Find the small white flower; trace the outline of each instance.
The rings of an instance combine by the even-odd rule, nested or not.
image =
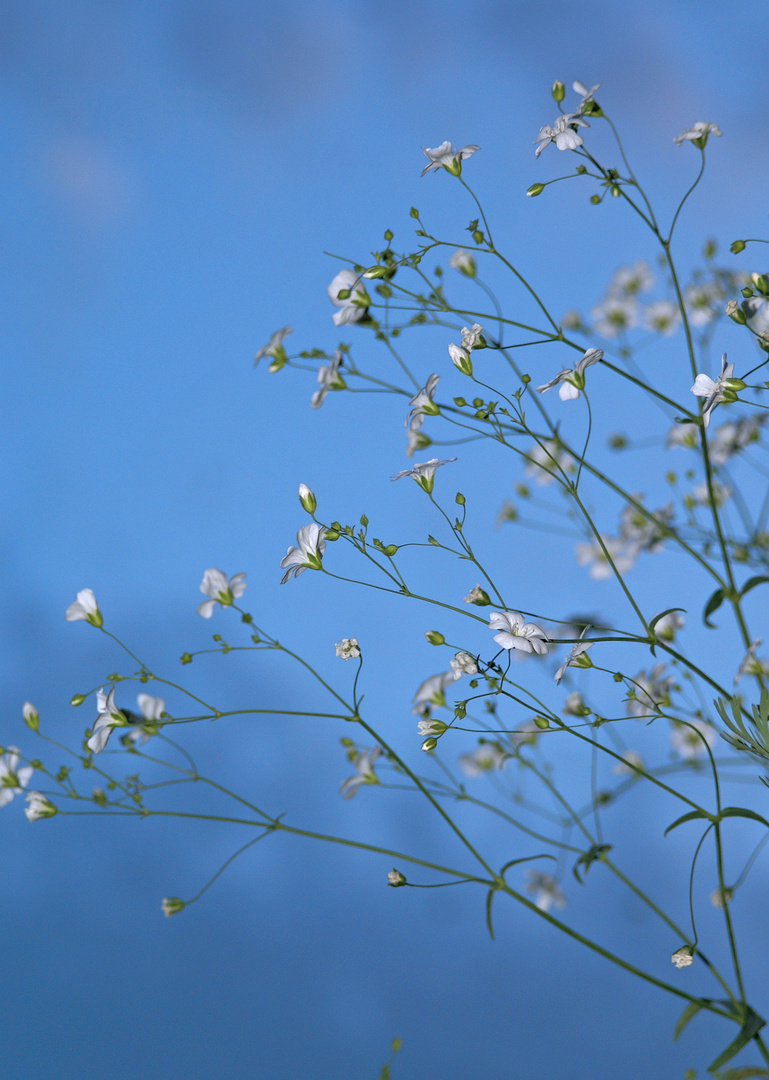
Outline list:
[[[423,176],[429,171],[443,168],[452,175],[459,176],[461,172],[461,162],[469,157],[481,148],[474,144],[469,144],[461,148],[454,150],[450,142],[444,141],[439,147],[432,149],[422,147],[424,155],[428,158],[428,164],[419,175]]]
[[[474,778],[486,772],[498,771],[503,767],[508,757],[496,743],[482,743],[473,751],[460,755],[458,762],[461,769],[466,776]]]
[[[725,400],[726,396],[731,390],[727,383],[731,378],[735,364],[726,362],[727,354],[723,353],[720,373],[715,381],[705,374],[697,374],[694,384],[691,388],[691,392],[695,395],[706,399],[702,407],[703,426],[707,428],[710,422],[710,414],[717,404]]]
[[[450,666],[454,674],[454,679],[459,679],[463,674],[474,675],[478,673],[478,666],[475,658],[470,654],[460,650],[450,662]]]
[[[22,793],[22,789],[27,786],[34,772],[31,766],[19,766],[20,756],[20,750],[14,746],[9,746],[5,754],[0,759],[0,808],[11,802],[14,796]]]
[[[448,351],[453,364],[464,374],[468,375],[472,375],[472,366],[469,353],[466,349],[458,346],[454,343],[448,344]]]
[[[619,536],[636,554],[644,551],[655,554],[661,551],[666,537],[665,531],[674,518],[674,508],[671,502],[653,512],[651,518],[631,504],[626,505],[620,516]],[[642,500],[643,496],[635,493],[634,498],[639,504]]]
[[[210,619],[218,602],[222,607],[231,606],[246,590],[245,573],[239,573],[230,578],[228,582],[223,572],[215,568],[210,568],[205,571],[199,588],[202,593],[210,598],[202,602],[197,608],[197,614],[206,619]]]
[[[743,675],[759,676],[766,676],[769,672],[769,660],[765,658],[756,658],[756,651],[762,642],[762,638],[755,638],[747,650],[734,679],[734,686],[738,684]]]
[[[365,318],[371,301],[362,282],[362,276],[357,274],[351,268],[345,268],[334,277],[327,290],[329,298],[340,310],[333,315],[333,320],[336,326],[353,324]],[[339,293],[345,293],[350,294],[340,299]]]
[[[22,715],[27,726],[36,731],[39,725],[39,714],[35,707],[29,702],[25,702],[22,709]]]
[[[693,947],[687,945],[680,948],[672,954],[671,959],[673,964],[679,969],[692,965],[693,961]]]
[[[343,639],[335,644],[335,656],[346,661],[352,658],[358,658],[360,655],[360,651],[357,638]]]
[[[728,500],[732,493],[731,488],[717,480],[712,480],[711,482],[713,501],[716,507],[720,507]],[[692,504],[705,506],[710,505],[710,494],[706,481],[693,488],[691,494],[688,498],[691,498]]]
[[[69,605],[65,613],[65,620],[71,621],[85,620],[97,628],[103,626],[103,619],[98,607],[93,591],[89,589],[83,589],[77,593],[76,601]]]
[[[453,671],[448,671],[431,676],[421,683],[412,701],[412,714],[422,714],[434,707],[443,707],[446,703],[444,689],[455,681],[455,675]]]
[[[520,725],[518,729],[509,733],[508,740],[515,749],[524,745],[535,745],[540,729],[533,721],[525,721]]]
[[[713,906],[719,910],[724,908],[726,904],[731,901],[733,894],[733,890],[727,887],[722,888],[716,888],[710,895],[710,899]]]
[[[614,273],[609,285],[609,294],[615,296],[619,294],[632,295],[647,291],[652,287],[654,280],[651,270],[646,262],[640,260],[631,266],[622,266]]]
[[[598,305],[591,310],[591,318],[598,333],[605,338],[614,338],[622,331],[630,329],[636,325],[638,314],[638,303],[634,296],[616,295],[609,295]]]
[[[340,788],[340,793],[347,799],[352,798],[361,784],[378,784],[379,780],[374,771],[374,764],[381,751],[379,745],[371,749],[359,752],[354,758],[353,763],[356,773],[344,781]]]
[[[440,720],[433,718],[427,718],[419,721],[417,725],[418,734],[422,737],[437,737],[443,734],[447,728],[447,724]]]
[[[643,760],[640,754],[635,751],[629,750],[622,755],[623,761],[617,762],[614,766],[612,771],[617,775],[627,775],[638,776],[636,770],[633,766],[640,769],[643,768]]]
[[[431,374],[425,384],[409,402],[412,407],[404,423],[404,427],[410,427],[416,418],[422,418],[426,415],[437,415],[440,411],[432,400],[441,377],[436,374]]]
[[[478,606],[488,606],[490,602],[488,595],[484,589],[483,590],[479,584],[472,588],[468,595],[464,598],[463,603],[474,604]]]
[[[298,576],[308,568],[320,571],[322,564],[322,558],[327,544],[323,538],[325,529],[314,521],[301,527],[296,536],[298,546],[289,546],[287,553],[280,562],[280,568],[287,570],[281,579],[281,584],[286,583],[292,575]]]
[[[158,732],[157,724],[165,710],[165,700],[142,692],[137,697],[137,702],[142,716],[144,720],[144,724],[132,727],[123,738],[134,744],[142,745]]]
[[[558,150],[575,150],[583,144],[583,138],[573,129],[577,126],[588,127],[587,123],[576,114],[565,114],[557,117],[552,126],[548,125],[541,128],[534,142],[538,144],[535,153],[536,158],[540,155],[543,149],[554,140]]]
[[[675,144],[680,146],[683,141],[691,141],[700,148],[704,148],[709,134],[712,134],[718,137],[722,134],[717,125],[700,121],[694,123],[690,129],[685,130],[673,140]]]
[[[405,476],[410,476],[429,494],[433,490],[435,470],[439,467],[457,460],[456,457],[440,461],[435,458],[429,460],[428,462],[416,464],[413,468],[401,471],[390,478],[394,481]]]
[[[681,317],[679,307],[671,301],[661,299],[646,306],[643,313],[644,325],[650,330],[666,336],[672,335],[676,330]]]
[[[469,353],[474,349],[478,348],[482,343],[482,337],[483,329],[480,324],[474,323],[471,329],[464,327],[462,329],[461,347]]]
[[[706,747],[712,747],[716,740],[716,731],[710,724],[701,720],[695,719],[689,722],[691,726],[675,723],[670,734],[671,745],[676,753],[685,760],[693,760],[706,754]]]
[[[112,686],[107,695],[100,691],[96,693],[98,714],[93,726],[91,735],[86,743],[93,753],[99,753],[104,750],[112,731],[116,727],[128,726],[129,722],[124,713],[115,705],[114,696],[115,690]]]
[[[662,677],[666,665],[660,661],[648,673],[644,670],[640,671],[634,678],[632,687],[634,695],[626,701],[626,710],[629,715],[644,719],[662,709],[670,706],[670,693],[674,684],[674,678],[670,676]]]
[[[559,472],[572,473],[576,467],[574,459],[554,440],[547,440],[542,445],[536,444],[527,451],[529,463],[526,468],[526,474],[534,476],[535,482],[538,486],[544,486],[554,481]]]
[[[292,327],[286,326],[272,334],[267,344],[258,350],[254,357],[254,367],[258,364],[259,360],[266,356],[276,359],[280,359],[285,360],[285,350],[282,344],[283,339],[292,333]]]
[[[580,716],[584,715],[583,711],[585,707],[581,692],[575,691],[568,695],[563,707],[562,711],[564,715],[571,715]]]
[[[395,868],[387,874],[388,881],[388,885],[392,887],[402,887],[407,885],[407,879],[400,871]]]
[[[322,365],[319,369],[317,379],[320,388],[315,391],[311,399],[311,408],[318,409],[322,404],[330,390],[341,390],[347,388],[344,380],[339,373],[339,369],[342,359],[342,353],[337,349],[327,365]]]
[[[162,900],[161,906],[163,913],[167,918],[177,913],[182,910],[185,904],[181,899],[173,897],[167,897]]]
[[[489,624],[490,629],[499,631],[494,636],[494,641],[506,650],[519,650],[526,653],[534,652],[540,655],[546,655],[549,650],[547,635],[537,624],[526,623],[522,615],[516,612],[491,613]]]
[[[591,627],[585,626],[577,643],[573,645],[568,656],[556,672],[554,678],[557,685],[560,684],[567,667],[577,664],[577,666],[586,666],[577,662],[586,651],[592,647],[593,642],[582,642],[584,635]]]
[[[691,449],[696,448],[699,444],[699,438],[696,424],[688,423],[676,424],[670,430],[666,438],[666,447],[671,448],[676,446]]]
[[[722,465],[751,443],[757,442],[760,436],[761,427],[765,420],[764,413],[752,416],[742,417],[735,421],[730,421],[720,426],[715,430],[709,445],[710,461],[716,465]]]
[[[560,400],[573,400],[579,398],[580,390],[584,389],[585,383],[584,372],[586,368],[600,361],[603,356],[603,350],[597,349],[589,349],[573,368],[562,369],[552,380],[536,388],[538,393],[543,393],[560,383],[559,396]]]
[[[431,438],[420,431],[424,420],[424,414],[418,414],[413,419],[409,425],[407,433],[407,440],[406,455],[412,458],[415,451],[424,449],[431,444]]]
[[[723,290],[717,282],[712,281],[689,285],[684,292],[684,300],[688,318],[691,325],[698,328],[702,328],[712,321],[719,313],[719,305],[724,296]]]
[[[449,260],[449,266],[468,277],[473,278],[476,276],[476,263],[473,254],[463,249],[460,249],[453,253]]]
[[[25,797],[28,804],[24,811],[26,819],[31,822],[45,818],[53,817],[58,811],[56,807],[41,793],[34,791],[29,791]]]
[[[573,83],[573,90],[581,96],[580,108],[584,107],[588,102],[592,102],[594,97],[595,92],[599,89],[601,84],[596,84],[589,91],[582,82],[575,80]]]
[[[525,887],[527,892],[534,894],[535,905],[542,911],[548,911],[553,906],[560,910],[566,907],[566,899],[556,880],[552,875],[536,871],[528,871],[528,880]]]
[[[581,542],[576,545],[575,550],[577,563],[582,566],[589,565],[589,576],[595,580],[604,580],[612,576],[613,570],[605,552],[597,540],[587,542]],[[622,539],[609,537],[602,534],[602,540],[614,565],[619,573],[624,573],[630,570],[634,564],[637,552],[630,547]]]
[[[654,628],[656,635],[664,641],[669,642],[673,641],[677,631],[683,628],[685,621],[685,617],[677,612],[672,612],[657,621]]]

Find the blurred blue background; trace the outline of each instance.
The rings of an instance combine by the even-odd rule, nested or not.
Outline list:
[[[0,742],[41,753],[21,722],[21,703],[33,700],[49,735],[75,747],[94,715],[67,703],[125,665],[116,647],[84,624],[66,625],[62,612],[82,587],[94,589],[108,626],[153,668],[225,708],[318,708],[312,681],[271,653],[202,658],[180,669],[179,654],[207,647],[216,631],[235,644],[243,628],[221,610],[206,624],[195,613],[204,568],[249,573],[244,604],[263,626],[343,686],[353,673],[332,655],[335,640],[356,634],[365,648],[368,715],[418,768],[425,767],[409,706],[416,685],[448,662],[424,641],[423,631],[466,632],[462,623],[309,573],[281,588],[278,562],[305,518],[295,497],[299,481],[316,490],[321,518],[355,522],[364,510],[384,542],[423,538],[439,526],[416,485],[388,477],[406,466],[402,400],[333,394],[312,412],[313,376],[252,368],[252,355],[278,326],[293,325],[289,350],[353,341],[360,365],[395,375],[363,327],[334,328],[325,288],[339,267],[323,251],[366,262],[389,226],[397,249],[412,245],[412,204],[436,230],[461,242],[473,205],[445,172],[420,179],[423,146],[480,144],[464,173],[483,200],[498,242],[559,313],[597,303],[616,264],[656,256],[650,237],[617,200],[590,207],[590,184],[561,184],[530,200],[525,188],[573,168],[552,146],[536,162],[531,141],[556,114],[549,92],[554,78],[603,84],[599,99],[626,136],[637,172],[666,219],[695,173],[697,153],[671,139],[697,119],[719,123],[724,137],[711,140],[708,172],[681,222],[676,253],[688,269],[711,235],[734,270],[766,269],[727,254],[732,239],[765,233],[769,150],[759,113],[767,97],[766,10],[744,16],[717,2],[582,3],[271,3],[206,0],[99,4],[7,0],[0,8],[4,362],[3,699]],[[480,893],[385,888],[388,859],[282,837],[268,838],[231,867],[196,906],[168,921],[159,912],[163,895],[192,896],[244,838],[233,826],[63,816],[30,827],[17,800],[2,812],[4,949],[3,1062],[15,1076],[186,1078],[374,1078],[394,1035],[404,1040],[396,1077],[675,1077],[722,1049],[730,1029],[670,1041],[678,1005],[555,934],[524,910],[498,903],[496,943],[486,934]],[[340,722],[242,716],[184,733],[204,771],[296,825],[336,832],[465,866],[450,834],[414,797],[365,788],[349,803],[336,794],[349,769],[337,740],[351,733]],[[561,616],[586,609],[630,623],[613,586],[574,568],[569,541],[492,524],[521,470],[469,445],[437,476],[436,492],[469,494],[471,535],[518,608]],[[659,976],[712,992],[700,971],[673,972],[668,941],[644,911],[594,871],[584,889],[569,883],[569,918]],[[691,836],[660,837],[676,810],[633,792],[612,817],[612,839],[626,866],[642,865],[653,895],[675,894],[675,914],[683,923]],[[648,614],[674,604],[701,610],[708,584],[667,553],[632,571]],[[759,1000],[766,987],[765,874],[760,867],[736,906],[749,983]],[[670,420],[639,402],[596,392],[600,446],[612,429],[662,439]],[[446,336],[411,336],[402,345],[419,376],[442,372],[441,398],[467,391],[446,361]],[[682,400],[690,385],[679,336],[652,349],[649,371]],[[478,577],[425,558],[425,574],[458,603]],[[637,456],[622,460],[651,504],[666,501],[665,486]],[[503,861],[520,850],[495,825],[462,816]],[[551,348],[525,355],[536,384],[573,359]],[[740,657],[723,639],[711,652],[719,677],[729,681]],[[532,316],[523,294],[504,286],[508,310]],[[361,569],[336,546],[326,560],[353,573]],[[712,877],[701,880],[705,926]],[[182,698],[165,693],[170,713],[182,712]],[[756,839],[735,829],[738,853]],[[485,648],[484,628],[462,644]],[[616,158],[602,129],[595,144]],[[691,615],[691,646],[704,640]],[[136,707],[127,684],[117,701]]]

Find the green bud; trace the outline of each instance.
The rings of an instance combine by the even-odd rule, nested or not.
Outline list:
[[[582,165],[578,165],[575,170],[577,174],[582,175],[584,175],[587,171],[586,166]]]
[[[369,520],[365,514],[362,514],[360,518],[360,523],[364,528],[368,526],[369,522]]]
[[[391,557],[397,552],[398,548],[395,544],[391,544],[384,547],[383,551],[386,556]]]
[[[411,207],[410,210],[410,216],[415,219],[419,219],[419,212],[415,207]]]
[[[484,233],[477,229],[472,232],[472,237],[475,243],[481,245],[484,241]]]
[[[338,529],[330,528],[325,531],[323,536],[324,540],[330,541],[332,542],[338,540],[340,533]]]
[[[71,697],[70,704],[73,706],[78,706],[82,704],[86,699],[86,695],[80,693],[76,693]]]
[[[34,732],[38,731],[39,725],[39,715],[36,709],[28,702],[25,702],[22,712],[24,721],[28,728]]]
[[[460,506],[464,506],[466,501],[464,495],[460,492],[458,492],[455,497],[455,501],[457,505],[462,505]]]
[[[741,292],[744,298],[750,298],[754,296],[754,292],[752,288],[746,286],[742,288]]]
[[[626,448],[628,444],[628,439],[624,434],[618,433],[613,433],[609,439],[609,445],[611,449],[618,450]]]
[[[598,205],[601,201],[601,197],[597,194],[595,194],[590,197],[590,202],[594,205]]]
[[[611,196],[616,198],[620,196],[620,188],[617,184],[612,184],[610,188],[610,192]]]
[[[593,663],[587,653],[583,652],[572,661],[572,666],[585,669],[593,667]]]
[[[730,378],[724,381],[724,385],[727,391],[734,391],[738,392],[746,388],[746,384],[741,378]]]
[[[276,350],[276,353],[268,367],[268,373],[275,373],[282,369],[287,361],[287,358],[284,350]]]
[[[167,897],[162,900],[161,908],[165,916],[169,917],[179,912],[184,908],[185,904],[181,899],[173,897],[169,898]]]
[[[437,746],[437,739],[433,737],[429,737],[425,739],[421,745],[421,749],[426,752],[433,751]]]
[[[544,190],[545,186],[543,183],[538,182],[533,184],[527,189],[526,193],[527,197],[535,197],[541,194]]]
[[[461,408],[466,406],[467,404],[466,400],[462,397],[455,397],[453,400],[456,405]]]
[[[425,637],[430,644],[436,646],[441,645],[445,643],[445,638],[442,633],[435,631],[425,632]]]
[[[746,245],[745,241],[741,240],[735,240],[730,246],[730,250],[732,254],[737,254],[741,252],[745,249]]]
[[[390,298],[392,295],[392,290],[389,285],[384,284],[380,284],[375,287],[377,294],[385,298]]]
[[[550,723],[548,718],[541,716],[534,716],[533,719],[534,724],[540,729],[544,730],[550,728]]]
[[[186,651],[180,658],[180,663],[183,665],[188,664],[192,662],[192,656]]]
[[[714,238],[709,238],[705,243],[703,249],[703,255],[705,259],[709,260],[713,258],[717,251],[717,244]]]
[[[564,100],[565,94],[565,88],[563,82],[557,80],[552,84],[551,93],[555,102],[560,104]]]
[[[393,238],[394,234],[391,230],[387,229],[384,233],[384,237],[385,241],[389,244],[389,243]]]
[[[241,616],[241,621],[244,623],[249,624],[253,622],[253,618],[251,614],[244,612]]]

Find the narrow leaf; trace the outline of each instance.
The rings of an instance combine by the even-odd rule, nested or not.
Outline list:
[[[761,1029],[767,1023],[750,1008],[746,1006],[746,1018],[741,1030],[737,1036],[708,1068],[708,1072],[714,1072],[738,1053]]]
[[[675,1042],[683,1030],[688,1023],[704,1006],[699,1002],[691,1002],[684,1010],[679,1018],[674,1031],[673,1036]]]
[[[733,817],[742,817],[758,821],[769,828],[769,822],[760,815],[746,808],[734,807],[727,807],[720,812],[720,818]]]
[[[657,623],[666,616],[675,612],[680,611],[686,613],[686,609],[674,607],[665,610],[653,617],[648,624],[649,629],[653,631]]]
[[[721,1080],[750,1080],[757,1077],[769,1077],[769,1070],[760,1066],[748,1066],[735,1069],[728,1069],[722,1075]]]
[[[675,821],[666,829],[664,834],[665,836],[671,831],[683,823],[697,819],[704,819],[711,820],[710,816],[705,811],[697,810],[685,814]]]
[[[490,889],[487,896],[486,907],[486,920],[487,926],[491,939],[494,940],[494,934],[491,915],[492,903],[495,890],[494,889]]]
[[[719,588],[710,597],[705,607],[703,614],[703,618],[704,624],[710,628],[716,628],[714,624],[709,621],[709,616],[715,612],[721,605],[724,599],[724,590]]]
[[[769,582],[769,577],[763,575],[759,575],[750,578],[741,589],[740,596],[743,597],[754,588],[762,583]]]

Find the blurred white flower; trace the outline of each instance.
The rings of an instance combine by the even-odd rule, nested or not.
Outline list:
[[[575,548],[576,559],[579,566],[589,566],[589,576],[595,580],[603,580],[612,576],[613,570],[606,553],[597,540],[587,542],[578,542]],[[613,538],[602,534],[603,543],[617,571],[622,574],[630,570],[634,565],[637,553],[633,548],[620,538]]]
[[[311,408],[318,409],[322,404],[330,390],[341,390],[347,388],[344,380],[339,373],[339,369],[342,359],[342,354],[340,350],[336,350],[330,360],[328,365],[322,365],[318,371],[317,381],[319,385],[319,389],[315,391],[311,399]]]
[[[650,330],[668,336],[675,333],[681,318],[678,306],[671,301],[662,299],[649,304],[644,309],[643,315],[644,325]]]
[[[450,666],[454,674],[454,679],[459,679],[463,674],[474,675],[478,673],[478,666],[475,658],[470,654],[464,651],[459,651],[450,662]]]
[[[281,579],[281,584],[286,583],[292,575],[297,577],[308,568],[316,570],[320,570],[322,566],[322,557],[325,551],[326,543],[323,537],[326,530],[315,522],[310,522],[300,528],[296,537],[298,546],[289,546],[287,553],[280,562],[280,568],[287,570]]]
[[[683,946],[671,955],[672,963],[679,969],[686,967],[691,966],[693,962],[693,946]]]
[[[130,728],[123,738],[124,742],[130,742],[137,745],[142,745],[158,732],[157,723],[165,709],[165,699],[144,693],[140,693],[137,697],[137,701],[144,723]]]
[[[716,740],[716,731],[710,724],[701,720],[695,719],[690,721],[691,727],[675,722],[671,730],[670,737],[671,745],[676,753],[684,760],[693,760],[707,753],[705,745],[712,747]]]
[[[362,784],[378,784],[379,780],[374,771],[374,765],[381,751],[380,746],[376,746],[371,749],[359,752],[352,761],[356,771],[354,775],[343,782],[340,788],[340,793],[347,799],[352,798]]]
[[[580,657],[592,647],[593,642],[582,642],[584,635],[591,627],[585,626],[580,635],[578,642],[573,645],[568,655],[555,674],[554,678],[557,685],[560,683],[566,671],[567,667],[571,666],[578,662]],[[577,666],[585,666],[579,664]]]
[[[731,901],[733,894],[733,890],[727,887],[722,888],[716,888],[710,895],[710,899],[713,906],[718,909],[723,909],[726,903]]]
[[[712,321],[719,313],[719,305],[724,296],[722,288],[714,281],[689,285],[684,292],[684,301],[688,319],[691,325],[697,328],[702,328]]]
[[[202,602],[197,608],[197,614],[206,619],[210,619],[217,603],[223,607],[232,605],[234,601],[242,596],[246,588],[245,573],[239,573],[230,578],[228,582],[223,572],[215,568],[210,568],[205,571],[199,588],[202,593],[210,598]]]
[[[501,770],[507,760],[507,756],[496,743],[483,743],[472,751],[459,756],[458,761],[461,770],[468,777],[475,778],[483,773]]]
[[[747,650],[738,670],[734,678],[734,686],[738,684],[743,675],[763,677],[769,675],[769,658],[756,658],[756,651],[762,642],[762,638],[755,638]]]
[[[114,728],[128,726],[129,721],[123,712],[115,705],[114,696],[115,690],[112,686],[107,695],[100,691],[96,693],[98,714],[93,726],[91,735],[86,743],[93,753],[100,753],[105,747]]]
[[[545,147],[554,141],[558,150],[575,150],[583,144],[583,138],[575,131],[576,126],[585,127],[589,126],[578,114],[564,114],[557,117],[552,126],[548,125],[542,127],[534,141],[537,145],[534,156],[539,156]]]
[[[45,796],[38,792],[30,790],[24,798],[28,804],[24,811],[26,819],[31,822],[45,818],[52,817],[58,812],[56,806],[49,801]]]
[[[708,428],[710,421],[710,414],[717,404],[724,401],[731,388],[726,383],[731,379],[734,367],[733,363],[727,364],[727,354],[723,352],[722,357],[721,370],[715,381],[705,374],[697,374],[694,384],[691,388],[691,392],[695,395],[706,399],[702,407],[702,418],[704,427]]]
[[[609,294],[615,296],[619,294],[632,295],[647,291],[652,287],[654,280],[650,267],[645,261],[640,260],[631,266],[622,266],[615,271],[609,283]]]
[[[623,541],[636,553],[644,551],[654,554],[662,550],[665,538],[665,530],[674,518],[674,503],[669,503],[653,512],[651,518],[631,504],[627,504],[620,515],[619,538]],[[641,503],[643,496],[636,493],[634,497],[637,503]]]
[[[508,734],[508,740],[515,749],[524,745],[535,745],[540,729],[532,720],[523,722],[519,725],[518,729],[513,731]]]
[[[709,444],[709,451],[711,463],[721,466],[747,446],[759,440],[762,425],[765,421],[765,414],[757,414],[752,416],[742,417],[735,421],[730,421],[718,427],[714,432]]]
[[[581,716],[585,707],[581,693],[577,691],[573,691],[566,699],[562,711],[565,715],[570,715]]]
[[[581,96],[580,107],[584,107],[588,102],[592,102],[594,97],[595,92],[599,89],[601,84],[597,84],[588,90],[582,82],[575,80],[573,83],[573,90]]]
[[[463,249],[460,249],[453,253],[449,260],[449,266],[468,277],[473,278],[476,276],[476,263],[473,254]]]
[[[716,480],[712,480],[711,483],[714,503],[716,507],[720,507],[728,500],[732,493],[730,488],[726,485]],[[710,495],[707,484],[708,483],[704,482],[695,487],[692,491],[690,497],[693,504],[698,505],[706,506],[710,504]]]
[[[562,369],[553,379],[537,388],[537,393],[543,393],[560,383],[559,396],[560,400],[573,400],[579,398],[580,390],[584,389],[585,383],[584,372],[586,368],[600,361],[603,356],[603,350],[597,349],[589,349],[573,368]]]
[[[34,772],[31,766],[19,766],[20,756],[20,750],[14,746],[9,746],[6,752],[0,759],[0,808],[11,802],[14,796],[22,793],[22,789],[27,786]]]
[[[403,470],[392,476],[391,480],[396,480],[405,476],[410,476],[429,494],[433,490],[435,470],[439,467],[457,460],[456,457],[440,461],[435,458],[431,459],[427,462],[414,465],[411,469]]]
[[[395,868],[387,874],[388,882],[388,886],[395,887],[403,887],[408,884],[405,875]]]
[[[526,468],[526,474],[534,476],[535,482],[538,486],[543,486],[553,482],[560,471],[568,474],[574,471],[576,465],[573,457],[554,440],[547,440],[542,445],[536,444],[527,451],[527,456],[530,460]]]
[[[424,155],[428,158],[428,164],[419,175],[423,176],[429,171],[443,168],[452,175],[457,176],[461,175],[461,163],[481,148],[473,143],[454,150],[450,142],[444,141],[439,147],[432,149],[422,147]]]
[[[699,444],[699,437],[696,423],[683,423],[681,424],[675,424],[670,430],[666,438],[666,447],[671,448],[676,446],[691,449],[696,448]]]
[[[412,407],[403,425],[410,427],[415,419],[419,418],[420,426],[424,415],[437,415],[440,411],[433,401],[433,397],[441,376],[433,373],[429,375],[426,383],[409,402]]]
[[[167,897],[162,899],[161,908],[165,917],[169,917],[177,913],[183,909],[185,904],[181,899],[173,897]]]
[[[346,661],[352,658],[358,658],[360,655],[360,651],[357,638],[343,639],[335,644],[335,656]]]
[[[675,144],[680,146],[683,141],[691,141],[700,148],[704,148],[709,134],[712,134],[718,137],[722,134],[717,125],[700,121],[694,123],[690,129],[685,130],[673,140]]]
[[[103,626],[103,619],[98,607],[93,591],[87,588],[77,592],[76,601],[69,605],[65,613],[65,620],[70,621],[85,620],[97,628]]]
[[[638,303],[634,297],[623,295],[609,295],[598,305],[591,310],[591,318],[598,333],[602,336],[610,339],[615,337],[622,331],[630,329],[636,325],[638,317]]]
[[[365,318],[371,301],[362,282],[362,277],[350,268],[345,268],[334,277],[327,290],[329,298],[340,310],[333,315],[333,320],[336,326],[353,324]],[[347,294],[340,298],[339,293]]]
[[[560,910],[566,907],[566,899],[555,878],[550,874],[529,870],[528,875],[528,880],[525,886],[526,891],[534,895],[535,905],[541,910],[547,912],[553,906]]]
[[[654,628],[656,635],[663,640],[667,642],[673,642],[676,632],[685,626],[685,617],[677,612],[672,612],[657,621]]]
[[[631,775],[636,776],[638,775],[633,767],[643,768],[643,760],[640,754],[635,751],[629,750],[622,755],[623,761],[617,762],[614,766],[612,771],[617,775]]]
[[[526,622],[521,614],[516,612],[495,612],[490,615],[489,625],[490,629],[498,631],[494,636],[494,641],[506,650],[519,650],[526,653],[534,652],[540,655],[545,655],[549,652],[548,640],[544,631],[536,624]]]
[[[283,339],[292,333],[292,327],[286,326],[272,334],[267,344],[258,350],[254,357],[254,367],[258,364],[259,360],[266,356],[276,359],[285,359],[285,350],[282,344]]]
[[[412,701],[412,713],[421,714],[435,707],[441,707],[446,705],[444,689],[455,681],[455,675],[453,671],[448,671],[431,676],[421,683]]]
[[[659,662],[647,673],[644,669],[634,676],[632,689],[635,696],[629,698],[626,703],[627,714],[644,720],[659,710],[670,706],[670,693],[674,684],[674,678],[670,676],[662,677],[666,667],[665,663]]]

